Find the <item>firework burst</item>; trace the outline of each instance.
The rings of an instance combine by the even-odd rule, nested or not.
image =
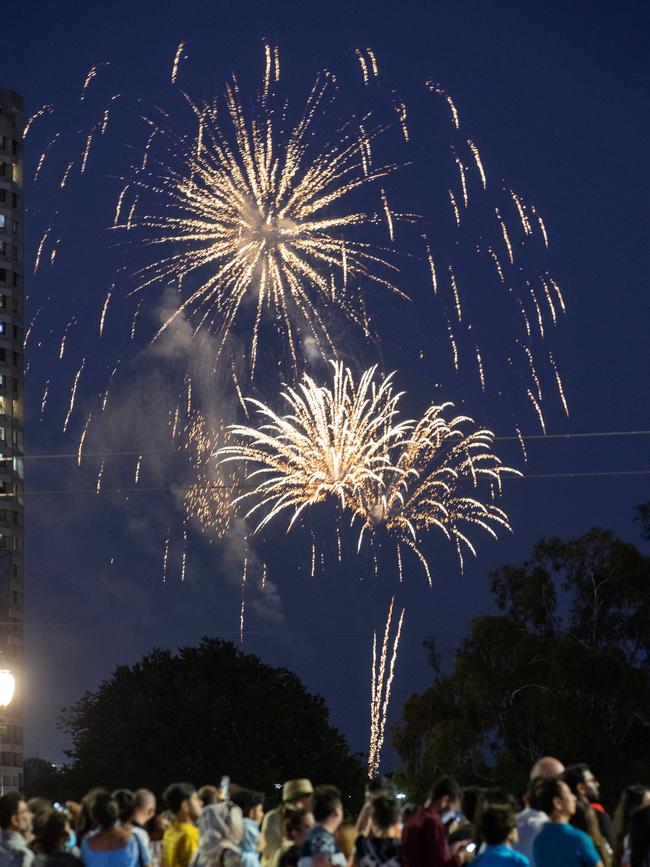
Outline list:
[[[363,304],[358,289],[359,282],[370,282],[402,295],[390,278],[398,269],[386,259],[384,251],[364,241],[348,238],[349,230],[386,219],[354,208],[349,200],[353,192],[370,185],[397,169],[396,164],[371,168],[372,144],[382,129],[367,130],[368,117],[347,122],[337,132],[337,144],[314,147],[314,129],[332,95],[335,79],[327,72],[318,76],[299,121],[290,129],[284,108],[276,106],[273,97],[274,74],[270,65],[253,113],[245,112],[236,78],[226,89],[227,126],[217,124],[217,103],[193,106],[198,125],[196,138],[176,137],[168,130],[154,126],[167,140],[180,168],[160,164],[147,179],[136,177],[129,185],[154,196],[153,213],[123,219],[119,203],[116,213],[116,228],[142,230],[146,245],[172,247],[174,251],[142,268],[136,292],[157,283],[176,281],[181,288],[187,280],[194,288],[184,295],[178,309],[161,325],[162,332],[182,313],[192,316],[197,328],[204,324],[226,339],[236,320],[249,316],[252,323],[250,360],[251,372],[255,369],[261,320],[266,315],[286,339],[294,365],[298,359],[298,342],[303,331],[331,354],[336,352],[321,309],[334,308],[364,328]],[[415,217],[390,211],[390,223]]]
[[[219,462],[240,461],[247,465],[246,484],[252,488],[237,498],[239,504],[253,501],[245,517],[264,512],[254,532],[258,532],[284,509],[292,510],[289,529],[303,510],[333,497],[361,523],[358,545],[359,550],[367,533],[373,536],[382,528],[395,540],[401,564],[400,545],[405,545],[417,555],[431,581],[428,564],[420,547],[421,536],[436,528],[455,544],[462,566],[462,547],[476,553],[466,529],[472,525],[496,537],[495,526],[510,529],[506,513],[493,504],[478,500],[478,483],[487,478],[498,491],[504,474],[519,474],[506,466],[492,452],[493,434],[487,430],[463,431],[473,420],[460,414],[448,421],[444,417],[451,404],[431,405],[419,421],[398,421],[398,403],[403,394],[393,391],[392,375],[379,379],[376,366],[366,370],[356,385],[352,373],[339,362],[333,362],[333,387],[319,386],[306,375],[297,391],[287,388],[282,394],[291,411],[282,417],[257,400],[248,400],[267,422],[258,428],[236,425],[229,428],[233,442],[214,452]]]
[[[261,510],[266,512],[256,527],[256,533],[285,509],[293,510],[289,529],[305,508],[334,496],[345,509],[350,496],[372,481],[378,484],[389,463],[390,443],[407,435],[409,422],[396,422],[398,395],[393,392],[391,376],[378,383],[375,366],[367,370],[356,384],[352,373],[339,362],[332,362],[333,383],[331,388],[320,386],[307,374],[297,389],[287,388],[281,394],[290,411],[282,417],[258,400],[248,400],[266,422],[258,428],[236,425],[230,426],[230,437],[236,442],[218,449],[215,454],[220,463],[238,461],[258,467],[247,474],[246,482],[253,488],[237,498],[237,502],[255,501],[246,514],[247,518]]]

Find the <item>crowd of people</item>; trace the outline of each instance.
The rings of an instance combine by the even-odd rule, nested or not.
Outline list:
[[[480,867],[650,867],[650,787],[632,784],[623,791],[612,819],[600,801],[598,781],[586,763],[565,767],[555,758],[543,757],[531,768],[529,785],[520,802],[502,788],[462,787],[451,777],[441,777],[432,786],[426,802],[419,806],[409,804],[388,777],[368,781],[365,801],[359,816],[346,816],[342,794],[334,785],[313,786],[307,778],[285,782],[280,805],[264,813],[265,794],[229,783],[229,779],[197,789],[191,783],[174,783],[164,791],[161,804],[148,789],[91,790],[80,802],[54,803],[44,798],[25,799],[18,791],[0,796],[0,867],[456,867],[471,862]]]

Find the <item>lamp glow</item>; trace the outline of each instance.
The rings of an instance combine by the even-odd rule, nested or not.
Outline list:
[[[0,707],[7,707],[11,702],[13,698],[15,690],[15,679],[12,673],[8,670],[0,670]]]

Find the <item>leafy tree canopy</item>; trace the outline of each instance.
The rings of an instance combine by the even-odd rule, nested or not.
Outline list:
[[[276,784],[295,777],[308,777],[315,783],[334,783],[350,796],[350,808],[363,796],[364,773],[357,756],[351,756],[345,738],[329,724],[329,712],[321,696],[309,694],[299,678],[289,671],[264,665],[255,655],[243,653],[230,642],[205,637],[198,647],[184,647],[176,654],[156,649],[135,665],[118,667],[110,679],[62,712],[61,725],[72,736],[71,762],[62,775],[67,790],[78,796],[91,787],[145,786],[160,794],[168,783],[180,780],[217,784],[224,773],[237,782],[263,791],[273,799]]]
[[[582,761],[590,764],[601,781],[603,796],[611,802],[626,783],[650,781],[650,755],[647,748],[650,736],[650,560],[633,545],[616,539],[611,532],[595,528],[576,540],[551,539],[540,542],[524,565],[503,567],[491,573],[492,589],[500,614],[474,620],[455,657],[452,669],[444,672],[433,641],[426,644],[434,674],[433,686],[407,700],[402,721],[394,730],[394,742],[403,761],[402,782],[413,797],[421,797],[438,774],[452,773],[465,783],[501,785],[522,794],[532,763],[543,754],[555,755],[567,764]]]

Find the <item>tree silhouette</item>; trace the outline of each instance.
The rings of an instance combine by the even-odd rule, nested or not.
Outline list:
[[[146,786],[159,793],[171,782],[179,780],[217,784],[222,774],[228,774],[236,782],[263,791],[273,799],[276,785],[290,778],[309,777],[315,784],[328,782],[338,785],[347,796],[351,807],[362,797],[364,776],[359,757],[351,756],[345,738],[329,724],[329,713],[322,697],[308,693],[297,675],[264,664],[254,655],[243,653],[230,642],[206,637],[197,647],[184,647],[175,655],[168,651],[154,650],[133,666],[121,666],[94,692],[89,692],[62,713],[61,725],[72,737],[71,761],[63,775],[66,790],[79,795],[92,786]]]

